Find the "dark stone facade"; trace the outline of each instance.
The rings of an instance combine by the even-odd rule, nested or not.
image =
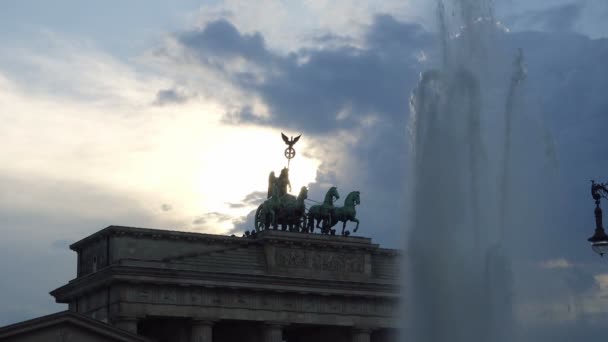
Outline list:
[[[397,267],[399,252],[381,248],[368,238],[318,235],[268,230],[246,238],[150,229],[110,226],[70,246],[78,255],[77,278],[51,292],[57,302],[69,304],[69,310],[160,342],[286,341],[290,342],[323,341],[339,342],[343,341],[372,342],[393,341],[400,325],[397,319],[399,292]]]

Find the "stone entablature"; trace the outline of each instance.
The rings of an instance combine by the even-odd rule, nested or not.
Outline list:
[[[397,251],[379,248],[370,238],[318,235],[268,230],[260,233],[254,238],[248,238],[111,226],[70,246],[78,253],[78,277],[51,293],[60,303],[69,303],[71,310],[136,331],[138,323],[151,317],[169,317],[213,321],[278,322],[282,324],[366,328],[375,329],[398,328],[397,317],[399,293],[397,281]]]
[[[384,298],[366,298],[290,293],[279,293],[216,288],[172,287],[153,285],[140,285],[131,284],[120,286],[118,290],[120,298],[110,305],[110,316],[121,316],[142,318],[148,316],[169,316],[213,320],[234,320],[263,322],[272,321],[287,322],[291,324],[305,324],[343,326],[372,325],[377,328],[389,328],[395,326],[394,318],[398,310],[396,301]]]
[[[161,261],[172,264],[194,262],[197,257],[204,259],[212,258],[214,253],[229,253],[237,249],[263,250],[266,263],[266,271],[270,273],[283,273],[324,277],[341,277],[345,275],[373,277],[372,265],[376,259],[382,259],[393,265],[398,254],[397,250],[383,249],[376,244],[372,244],[370,238],[333,236],[275,231],[271,230],[260,233],[256,239],[195,233],[138,228],[111,226],[71,245],[70,248],[78,253],[78,277],[84,276],[111,264],[115,264],[123,260]],[[251,265],[258,265],[261,261],[254,258],[242,258],[246,263],[238,273],[251,269]],[[396,278],[397,272],[394,264],[393,269],[388,278]],[[228,267],[223,270],[229,272],[233,267]]]

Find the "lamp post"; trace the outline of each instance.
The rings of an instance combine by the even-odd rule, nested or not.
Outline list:
[[[597,253],[601,256],[608,252],[608,235],[605,233],[602,222],[602,211],[600,207],[600,198],[608,199],[608,190],[605,183],[596,183],[592,179],[592,183],[591,190],[592,196],[595,201],[596,207],[594,211],[595,217],[596,226],[595,231],[593,236],[588,239],[592,246],[593,251]]]

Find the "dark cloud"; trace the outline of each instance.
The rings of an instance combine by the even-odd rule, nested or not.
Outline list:
[[[197,218],[192,221],[193,224],[198,225],[206,224],[208,219],[202,216]]]
[[[410,55],[418,49],[429,48],[433,47],[435,43],[435,37],[427,31],[419,24],[399,21],[390,15],[386,14],[380,14],[375,16],[371,26],[364,37],[369,49],[376,50],[375,53],[405,56]]]
[[[217,58],[231,60],[237,58],[242,58],[253,61],[260,64],[265,64],[271,61],[273,56],[268,51],[265,44],[264,39],[260,33],[256,32],[252,34],[242,34],[236,29],[234,25],[224,19],[221,19],[210,23],[201,30],[183,33],[179,37],[180,41],[186,46],[190,47],[202,61],[212,64],[220,62]]]
[[[370,115],[396,116],[403,113],[407,105],[407,98],[403,96],[403,91],[415,78],[417,73],[401,64],[404,68],[394,68],[394,64],[383,61],[381,57],[375,54],[349,47],[344,47],[336,50],[311,52],[306,63],[301,65],[294,63],[290,64],[278,75],[270,78],[265,82],[254,89],[261,95],[273,114],[269,123],[275,126],[299,129],[309,133],[325,133],[338,129],[354,129],[360,125],[363,116]]]
[[[250,231],[255,230],[255,215],[257,208],[248,213],[246,216],[238,218],[233,220],[234,228],[228,234],[241,234],[246,231]]]
[[[575,26],[580,19],[582,12],[586,5],[586,2],[572,2],[551,7],[540,10],[527,12],[511,17],[507,21],[510,25],[527,29],[560,32],[569,32],[574,30]]]
[[[267,197],[267,192],[263,191],[255,191],[248,194],[238,203],[228,203],[231,208],[241,208],[247,206],[256,206],[256,207],[264,201]]]
[[[350,45],[355,42],[354,38],[348,36],[336,34],[331,32],[325,32],[320,34],[313,36],[311,40],[316,44],[324,46],[333,44],[338,45]]]
[[[242,34],[232,25],[224,20],[211,23],[203,30],[181,34],[181,42],[189,49],[202,57],[205,63],[223,71],[229,70],[229,64],[216,60],[212,64],[207,57],[216,56],[231,59],[238,57],[257,65],[264,74],[261,78],[249,72],[236,71],[228,74],[237,85],[260,96],[270,108],[271,118],[263,120],[247,106],[227,114],[225,121],[231,123],[250,123],[295,128],[308,133],[318,134],[341,128],[358,127],[367,115],[377,115],[392,118],[402,116],[407,106],[407,90],[414,84],[420,70],[420,65],[416,59],[416,53],[433,46],[433,35],[424,31],[419,25],[399,22],[387,15],[378,15],[366,35],[364,47],[356,47],[346,44],[326,49],[302,49],[284,56],[272,52],[267,49],[260,34]],[[335,40],[336,36],[329,34],[321,38]]]
[[[221,121],[226,124],[235,125],[242,123],[248,123],[262,125],[269,125],[270,121],[254,113],[253,109],[250,105],[246,105],[233,111],[225,113]]]
[[[170,211],[172,208],[173,207],[169,204],[164,203],[164,204],[161,205],[161,210],[167,212],[165,211]]]
[[[571,31],[579,18],[584,7],[584,3],[580,2],[578,3],[570,3],[554,7],[539,13],[534,14],[531,20],[539,23],[546,29],[550,31]]]
[[[255,191],[248,194],[238,203],[229,203],[229,207],[234,208],[250,207],[252,206],[256,208],[249,212],[246,216],[234,219],[233,220],[234,228],[228,234],[240,234],[247,230],[251,230],[255,228],[254,224],[255,214],[257,208],[263,201],[267,199],[267,191]]]
[[[262,203],[267,197],[267,193],[264,191],[255,191],[245,196],[243,200],[244,203],[251,205],[258,205]]]
[[[192,222],[195,225],[203,225],[208,223],[211,221],[221,222],[225,222],[233,219],[234,218],[230,215],[217,212],[210,212],[202,215],[194,219]]]
[[[157,94],[155,99],[154,104],[158,106],[161,106],[169,104],[178,104],[185,103],[189,97],[175,89],[165,89],[163,90],[159,90]]]

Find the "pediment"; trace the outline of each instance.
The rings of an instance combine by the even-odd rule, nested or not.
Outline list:
[[[142,337],[93,319],[84,316],[80,314],[68,311],[65,311],[40,317],[0,328],[0,340],[5,341],[17,342],[24,341],[73,341],[118,342],[150,342],[147,338]]]

